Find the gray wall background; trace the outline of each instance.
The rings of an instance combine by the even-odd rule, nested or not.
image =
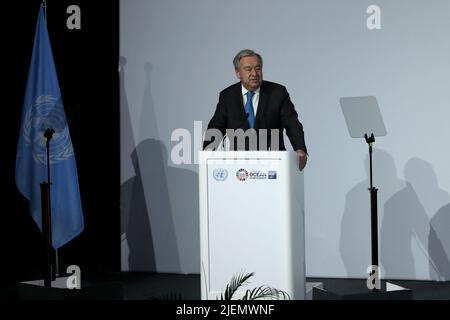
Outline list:
[[[231,61],[236,52],[243,48],[251,48],[262,54],[264,59],[264,78],[286,85],[304,126],[310,157],[305,176],[307,277],[365,277],[370,260],[370,224],[367,146],[364,139],[350,139],[339,103],[339,97],[372,95],[377,98],[389,135],[377,139],[374,151],[374,185],[379,188],[379,206],[380,260],[385,278],[450,280],[450,166],[450,107],[450,2],[445,0],[375,0],[309,1],[239,0],[123,0],[120,6],[121,141],[122,270],[188,273],[199,273],[198,178],[196,164],[176,165],[171,159],[171,150],[178,142],[171,142],[171,133],[178,128],[186,128],[194,136],[194,120],[203,121],[203,130],[214,112],[220,90],[236,81]],[[381,30],[370,30],[366,27],[367,7],[373,3],[381,8]],[[192,147],[192,155],[201,149],[198,140]]]

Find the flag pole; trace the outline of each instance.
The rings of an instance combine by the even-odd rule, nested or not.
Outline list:
[[[43,0],[44,14],[45,21],[47,21],[47,4],[46,0]]]
[[[44,237],[45,253],[45,263],[46,267],[44,275],[44,286],[51,287],[51,282],[53,279],[53,267],[51,251],[52,247],[52,241],[51,218],[51,203],[50,188],[51,184],[50,175],[50,141],[52,137],[53,133],[55,133],[54,129],[47,128],[43,136],[46,138],[47,164],[47,182],[43,182],[40,184],[41,188],[41,196],[42,218],[42,225]]]
[[[47,159],[47,182],[41,182],[41,190],[42,224],[44,237],[45,247],[45,259],[46,269],[44,275],[44,286],[51,287],[51,282],[53,279],[52,256],[51,255],[52,241],[51,218],[51,208],[50,187],[51,183],[50,176],[50,164],[49,143],[55,130],[49,128],[45,131],[44,136],[47,140],[46,139]],[[47,4],[46,0],[43,0],[44,15],[45,23],[47,23]]]
[[[58,249],[55,249],[55,273],[56,277],[59,276],[59,262],[58,253]],[[47,22],[47,1],[45,0],[43,0],[44,16],[46,24]],[[48,183],[50,184],[50,171],[48,168]],[[49,163],[48,166],[50,167]]]

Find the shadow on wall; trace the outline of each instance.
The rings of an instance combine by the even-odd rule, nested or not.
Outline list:
[[[450,263],[449,259],[450,255],[450,203],[449,203],[439,209],[432,218],[430,232],[428,242],[428,249],[430,257],[430,278],[435,280],[444,281],[450,281]]]
[[[128,255],[128,263],[122,263],[123,269],[131,271],[180,273],[198,273],[199,249],[198,186],[198,176],[194,171],[169,166],[167,149],[159,134],[158,125],[151,89],[151,73],[152,67],[151,63],[146,63],[143,69],[145,73],[145,84],[141,112],[139,133],[140,137],[148,136],[153,137],[141,141],[131,153],[131,158],[134,170],[134,176],[122,184],[121,194],[122,218],[122,255]],[[126,150],[130,143],[134,143],[132,126],[128,112],[128,105],[122,104],[122,110],[126,107],[129,123],[122,123],[122,140],[124,128],[129,130],[128,141],[122,141],[122,154]],[[125,97],[125,89],[122,85],[121,90]],[[126,163],[122,163],[122,169],[126,167]],[[128,158],[121,161],[129,161]]]
[[[405,166],[405,177],[407,182],[405,187],[394,195],[385,203],[383,221],[381,227],[381,260],[384,272],[384,277],[388,279],[427,279],[431,273],[431,269],[435,269],[435,260],[441,261],[446,258],[441,253],[433,254],[428,239],[434,232],[430,225],[429,217],[433,215],[443,203],[448,203],[450,199],[449,194],[439,188],[436,175],[430,163],[418,158],[413,158],[408,160]]]
[[[132,177],[122,183],[120,192],[121,218],[121,250],[122,270],[127,271],[143,271],[152,272],[156,271],[156,266],[155,255],[150,225],[141,176],[137,154],[127,95],[125,88],[125,72],[127,63],[127,59],[122,56],[119,59],[120,93],[120,102],[121,112],[120,119],[121,176]]]
[[[429,222],[425,210],[418,197],[412,184],[408,181],[405,187],[390,198],[384,205],[384,217],[381,226],[381,239],[380,256],[383,269],[383,277],[389,279],[416,279],[416,275],[415,260],[411,246],[414,239],[418,241],[418,245],[423,249],[424,237],[429,227]]]
[[[386,279],[421,279],[446,280],[450,279],[450,233],[447,228],[450,224],[450,194],[439,188],[436,175],[430,163],[418,158],[411,158],[405,165],[405,181],[398,178],[394,162],[391,155],[379,149],[374,149],[374,187],[379,188],[378,195],[378,202],[379,240],[379,257],[381,268],[381,276]],[[367,268],[371,263],[370,207],[369,182],[368,177],[347,193],[345,207],[341,227],[340,251],[347,273],[347,277],[354,278],[367,278]],[[364,166],[368,168],[367,158]],[[430,224],[430,216],[434,216]]]
[[[147,217],[139,216],[138,212],[143,210],[139,208],[135,211],[130,211],[129,224],[133,221],[137,229],[128,229],[127,235],[129,250],[129,261],[135,256],[134,251],[138,254],[142,251],[142,247],[147,248],[152,244],[155,258],[156,272],[180,272],[180,256],[174,222],[173,212],[169,195],[169,189],[167,175],[167,171],[171,169],[167,165],[167,152],[164,144],[160,141],[152,139],[147,139],[138,144],[135,150],[139,165],[139,174],[142,185],[143,205],[147,212]],[[146,242],[145,236],[151,233],[153,241]],[[136,260],[141,261],[145,261],[145,257],[136,255]],[[130,265],[130,270],[137,271]],[[151,270],[140,270],[143,271],[153,271]],[[134,233],[138,234],[136,236],[132,235]],[[136,237],[136,241],[131,240]]]
[[[162,142],[152,139],[147,139],[138,145],[132,157],[136,167],[136,176],[123,185],[123,203],[129,203],[128,222],[125,228],[129,251],[129,271],[149,271],[183,273],[193,273],[198,272],[199,251],[198,184],[197,174],[188,170],[175,168],[167,166],[167,150]]]
[[[367,278],[367,269],[371,264],[371,241],[370,200],[370,194],[368,188],[370,187],[369,174],[369,163],[368,156],[366,156],[363,165],[366,170],[367,178],[360,182],[347,193],[341,225],[340,252],[348,278]],[[374,148],[373,151],[373,183],[374,187],[378,188],[378,221],[383,215],[382,204],[393,194],[402,188],[405,182],[398,178],[394,162],[392,156],[383,150]]]
[[[128,247],[128,270],[135,271],[156,272],[155,250],[154,249],[153,241],[142,181],[142,177],[136,150],[131,155],[132,162],[135,172],[135,176],[123,183],[121,187],[121,225],[122,239],[127,241]]]

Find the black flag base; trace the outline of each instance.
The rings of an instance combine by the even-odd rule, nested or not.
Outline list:
[[[104,281],[97,283],[93,283],[82,281],[79,289],[72,288],[71,276],[67,276],[65,277],[58,277],[53,281],[51,283],[51,287],[44,286],[44,280],[27,281],[16,284],[7,297],[8,299],[31,300],[124,300],[125,296],[124,283],[117,281]]]
[[[64,276],[66,277],[54,277],[51,281],[51,288],[67,289],[67,282],[69,278],[69,276]],[[38,280],[26,281],[20,283],[30,285],[41,287],[50,287],[46,285],[46,279],[40,279]]]
[[[52,282],[55,278],[54,257],[55,256],[54,251],[52,247],[51,210],[51,203],[50,188],[51,184],[50,171],[50,141],[52,137],[55,132],[52,128],[47,128],[44,134],[46,141],[47,163],[47,182],[43,182],[40,184],[41,190],[42,228],[43,233],[44,237],[44,249],[45,265],[46,267],[44,271],[44,285],[51,288]]]
[[[50,196],[50,183],[43,182],[40,186],[41,186],[41,197],[42,219],[42,225],[44,240],[44,254],[45,260],[44,281],[44,285],[49,288],[54,277],[53,258],[53,254],[51,230],[51,219]]]

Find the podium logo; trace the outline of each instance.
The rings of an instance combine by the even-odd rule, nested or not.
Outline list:
[[[226,169],[220,168],[218,168],[213,170],[213,176],[216,181],[223,181],[227,179],[228,175],[228,173]]]
[[[239,169],[236,173],[236,178],[240,181],[245,181],[248,177],[249,175],[247,170],[243,169]]]
[[[251,171],[249,175],[250,177],[250,179],[267,179],[267,173],[259,170],[253,170],[255,171]]]
[[[268,173],[268,177],[269,181],[271,179],[277,179],[277,171],[270,171],[269,169]]]

